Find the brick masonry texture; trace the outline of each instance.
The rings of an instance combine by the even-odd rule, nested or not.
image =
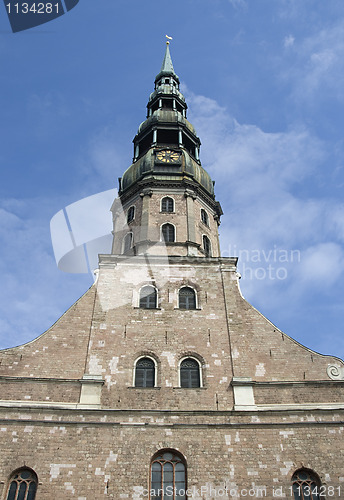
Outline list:
[[[286,494],[285,498],[290,497],[290,477],[295,469],[303,466],[319,471],[323,483],[339,487],[343,485],[342,470],[343,451],[340,445],[343,435],[343,426],[326,412],[321,414],[322,425],[316,425],[315,421],[304,422],[302,415],[263,415],[258,423],[252,416],[229,415],[213,418],[209,415],[204,415],[195,423],[189,418],[189,423],[182,425],[185,415],[179,415],[171,425],[164,424],[158,414],[154,416],[145,414],[117,415],[122,422],[106,421],[104,412],[90,415],[80,414],[75,419],[78,423],[70,421],[70,414],[62,411],[55,414],[36,411],[22,416],[27,419],[21,422],[5,421],[6,416],[2,413],[0,432],[2,445],[1,470],[5,480],[18,465],[28,465],[36,471],[40,483],[37,495],[38,499],[59,498],[116,498],[147,498],[143,491],[149,487],[150,458],[158,450],[172,447],[182,453],[187,463],[188,487],[200,490],[201,486],[215,489],[240,490],[259,487],[268,489],[265,497],[272,499],[272,488],[282,487]],[[195,499],[221,498],[221,496],[195,495]],[[51,420],[43,421],[48,415]]]
[[[3,496],[12,471],[23,466],[31,467],[38,475],[37,500],[56,498],[88,500],[114,498],[144,499],[149,483],[151,457],[160,449],[178,450],[186,459],[188,488],[193,489],[195,499],[236,498],[230,493],[251,488],[266,487],[266,498],[273,498],[273,488],[282,488],[286,498],[290,497],[291,476],[299,467],[306,467],[318,473],[323,484],[344,491],[343,462],[343,381],[332,381],[327,374],[327,364],[344,365],[336,358],[320,355],[302,346],[280,331],[243,299],[240,293],[234,259],[161,256],[157,257],[104,255],[100,257],[99,280],[45,333],[30,343],[0,352],[0,401],[1,484]],[[134,388],[134,365],[138,357],[147,355],[157,361],[157,388]],[[202,387],[197,389],[179,388],[179,361],[187,356],[197,358],[201,364]],[[103,382],[99,405],[79,405],[83,374],[102,377]],[[255,405],[243,411],[236,409],[233,379],[251,380]],[[140,287],[152,283],[158,289],[158,308],[150,310],[138,308]],[[197,310],[178,309],[178,290],[184,285],[193,287],[197,294]]]
[[[160,189],[152,189],[148,195],[144,197],[137,194],[122,206],[118,199],[114,204],[112,209],[114,216],[114,231],[115,235],[113,249],[113,254],[121,254],[123,251],[123,238],[128,232],[132,232],[134,245],[140,243],[143,239],[147,239],[152,242],[161,242],[161,226],[165,223],[169,223],[174,225],[176,229],[176,246],[171,245],[168,252],[172,255],[187,255],[187,245],[184,243],[189,240],[188,226],[192,225],[195,229],[193,242],[201,248],[203,234],[211,240],[212,256],[220,256],[218,236],[217,232],[218,224],[214,218],[215,212],[200,197],[195,194],[191,204],[191,213],[188,214],[186,193],[185,189],[169,189],[168,191]],[[166,196],[171,197],[174,201],[174,211],[170,213],[161,212],[161,200]],[[142,217],[144,202],[147,206],[147,231],[142,237],[142,226],[144,223]],[[128,210],[131,206],[135,206],[135,218],[129,223],[127,223],[127,214]],[[209,226],[201,221],[201,209],[205,209],[208,215]],[[199,257],[204,255],[202,251],[198,251]],[[158,247],[154,246],[154,252],[156,253]],[[143,200],[147,198],[147,202]]]

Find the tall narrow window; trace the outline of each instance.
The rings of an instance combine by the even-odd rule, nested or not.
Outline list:
[[[292,485],[294,497],[295,500],[320,500],[320,481],[316,474],[311,471],[305,469],[301,469],[296,471],[292,477]]]
[[[184,287],[180,289],[179,294],[179,308],[182,309],[196,309],[196,296],[195,292],[192,288],[188,287]]]
[[[129,251],[132,247],[133,234],[130,232],[131,233],[127,233],[124,239],[124,246],[123,251],[125,252]]]
[[[203,238],[203,249],[206,256],[207,257],[211,257],[211,246],[210,241],[208,237],[204,235]]]
[[[135,369],[135,387],[155,387],[155,365],[153,360],[149,358],[142,358],[137,361]]]
[[[196,388],[200,387],[200,370],[199,363],[195,359],[189,358],[185,358],[182,362],[180,366],[180,386],[183,388]]]
[[[172,451],[166,451],[158,455],[152,460],[151,469],[150,500],[186,500],[186,468],[185,463],[181,456],[176,452]]]
[[[136,207],[132,206],[128,209],[127,216],[127,223],[129,223],[134,220],[135,214],[135,208]]]
[[[165,242],[174,242],[175,240],[175,229],[173,225],[168,223],[167,223],[162,226],[162,236]]]
[[[161,201],[161,211],[164,212],[173,212],[174,210],[174,200],[170,197],[164,197]]]
[[[37,485],[38,482],[36,474],[32,471],[28,469],[20,469],[22,470],[15,471],[11,477],[7,495],[6,500],[34,500],[36,495]]]
[[[209,220],[207,212],[203,209],[201,209],[201,218],[202,222],[208,226],[209,226]]]
[[[157,292],[154,286],[144,286],[140,291],[140,308],[149,309],[153,309],[157,307]]]

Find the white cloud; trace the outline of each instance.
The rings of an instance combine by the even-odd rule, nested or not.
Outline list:
[[[340,278],[344,270],[344,252],[341,246],[332,242],[322,243],[308,248],[302,255],[302,265],[300,268],[299,280],[305,283],[327,288]]]
[[[344,99],[344,91],[342,83],[342,77],[344,70],[344,21],[341,19],[334,24],[307,38],[291,44],[288,36],[284,41],[284,45],[293,48],[293,59],[292,64],[285,65],[285,60],[281,72],[283,79],[291,84],[292,88],[292,96],[296,101],[306,103],[316,103],[319,98],[323,99],[328,97],[338,99],[342,102]]]
[[[228,0],[231,5],[235,8],[246,8],[247,6],[247,2],[244,0]]]
[[[283,44],[285,48],[286,48],[290,47],[294,45],[295,39],[293,35],[290,34],[284,38],[284,40]]]
[[[20,218],[15,215],[15,214],[8,211],[3,208],[0,208],[0,234],[6,234],[7,230],[11,228],[17,228],[20,226],[21,222]]]
[[[2,281],[2,285],[0,289],[0,348],[19,344],[33,339],[53,324],[60,315],[85,291],[92,281],[89,276],[70,276],[58,271],[52,251],[49,232],[49,214],[53,203],[53,199],[36,198],[23,200],[7,199],[0,201],[0,205],[7,208],[0,208],[0,243],[1,251],[0,270]]]
[[[82,172],[85,178],[85,187],[87,191],[80,196],[84,196],[115,187],[117,188],[117,180],[116,175],[121,175],[128,166],[128,157],[132,151],[128,150],[127,144],[120,143],[118,139],[118,133],[112,126],[107,126],[94,133],[89,142],[85,150],[81,154],[78,165]],[[93,190],[90,192],[90,185]]]
[[[341,277],[342,268],[339,264],[343,251],[341,244],[344,234],[344,207],[335,200],[317,196],[313,198],[297,194],[303,185],[314,182],[317,172],[325,166],[328,159],[325,144],[316,137],[305,127],[298,127],[282,132],[268,133],[253,125],[240,124],[213,100],[187,92],[191,118],[202,140],[205,154],[201,155],[203,165],[216,181],[216,195],[221,201],[225,215],[220,229],[222,249],[227,255],[247,250],[251,259],[255,250],[268,254],[273,248],[290,252],[296,250],[300,252],[300,262],[284,262],[283,266],[288,274],[288,279],[284,286],[289,287],[292,301],[293,276],[297,277],[299,292],[294,297],[313,289],[315,282],[325,290]],[[280,283],[266,276],[263,293],[261,278],[253,273],[253,280],[244,284],[245,294],[252,297],[259,292],[260,300],[270,299],[271,289]],[[267,262],[248,262],[253,269],[260,267],[268,268],[269,264],[277,268],[282,266],[271,254]],[[327,253],[329,261],[319,270],[318,263],[325,258]],[[239,262],[239,268],[243,269],[243,262]],[[325,275],[332,276],[324,280]]]

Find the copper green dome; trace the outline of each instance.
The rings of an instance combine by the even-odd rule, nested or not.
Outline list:
[[[181,183],[186,180],[195,182],[201,186],[211,197],[214,197],[214,186],[209,174],[205,170],[187,151],[176,148],[166,149],[168,148],[151,148],[125,171],[122,177],[120,185],[120,191],[123,192],[135,184],[145,179],[157,182],[162,181],[169,181],[172,183]],[[163,164],[157,160],[159,152],[165,150],[175,152],[179,157],[176,163],[168,164]]]

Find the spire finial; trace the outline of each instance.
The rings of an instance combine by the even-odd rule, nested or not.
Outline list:
[[[172,74],[175,74],[174,71],[173,65],[169,49],[170,40],[172,40],[172,37],[165,35],[166,39],[166,49],[165,54],[161,68],[160,72]]]
[[[156,77],[155,79],[155,83],[163,76],[172,76],[178,85],[177,86],[179,90],[179,79],[174,70],[172,60],[170,53],[170,48],[169,48],[172,37],[168,35],[165,35],[166,41],[166,46],[165,53],[161,68],[159,73]]]

